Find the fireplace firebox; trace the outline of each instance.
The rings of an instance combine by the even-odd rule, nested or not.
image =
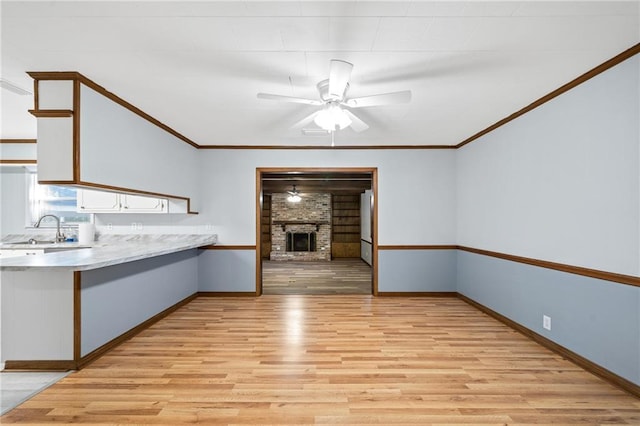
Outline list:
[[[286,232],[286,252],[316,252],[316,232]]]

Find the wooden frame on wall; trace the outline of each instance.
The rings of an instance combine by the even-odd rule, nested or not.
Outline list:
[[[29,165],[33,165],[37,164],[37,160],[33,158],[16,158],[8,159],[2,158],[2,153],[0,153],[0,165],[9,165],[16,166]],[[34,139],[0,139],[0,144],[13,145],[36,144],[38,140]]]
[[[255,214],[256,232],[256,288],[255,295],[258,296],[262,295],[262,228],[262,213],[263,189],[262,180],[265,173],[295,173],[315,172],[348,173],[371,173],[371,189],[373,194],[372,219],[372,295],[378,296],[378,240],[377,236],[378,224],[378,187],[377,183],[378,175],[378,167],[328,168],[300,167],[290,167],[288,168],[256,168],[256,210]]]
[[[81,89],[83,85],[89,88],[118,105],[130,111],[159,128],[195,148],[199,147],[194,142],[105,89],[78,72],[27,72],[34,80],[34,109],[28,111],[37,118],[70,118],[72,122],[72,153],[71,178],[63,180],[38,180],[42,184],[67,185],[99,190],[118,192],[136,195],[171,199],[185,204],[185,213],[192,214],[198,214],[198,212],[191,209],[191,198],[181,195],[171,194],[110,185],[83,180],[80,171],[81,154],[80,137]],[[40,109],[40,84],[44,81],[70,81],[72,85],[72,99],[73,109]]]

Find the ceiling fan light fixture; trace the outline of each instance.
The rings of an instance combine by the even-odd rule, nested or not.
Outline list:
[[[295,185],[293,185],[293,189],[292,191],[288,191],[289,195],[287,198],[287,200],[288,202],[297,203],[301,201],[301,198],[298,191],[297,190]]]
[[[329,78],[317,82],[317,89],[321,100],[318,100],[258,92],[257,98],[319,106],[323,106],[322,110],[317,110],[300,120],[291,127],[296,128],[302,128],[313,121],[320,128],[314,130],[328,132],[332,139],[332,147],[334,144],[334,132],[350,126],[354,132],[361,132],[366,130],[370,127],[356,115],[352,113],[351,109],[384,105],[404,104],[410,102],[412,96],[409,90],[397,92],[384,93],[355,98],[346,98],[350,87],[350,81],[353,63],[338,59],[330,60]],[[303,130],[303,134],[308,135],[312,132]],[[341,106],[347,107],[343,110]]]
[[[337,104],[329,103],[325,108],[318,113],[314,119],[314,122],[322,129],[329,131],[341,130],[350,125],[352,122],[351,118]]]

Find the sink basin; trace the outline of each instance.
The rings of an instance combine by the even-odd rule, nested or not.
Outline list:
[[[37,240],[31,239],[27,241],[7,242],[3,242],[2,245],[39,245],[54,244],[57,242],[55,241]]]

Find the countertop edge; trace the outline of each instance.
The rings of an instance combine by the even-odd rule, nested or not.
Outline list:
[[[129,256],[120,260],[106,261],[72,267],[67,266],[66,268],[71,268],[75,271],[83,271],[102,268],[105,267],[142,260],[159,256],[176,253],[189,250],[196,249],[203,246],[203,244],[197,244],[199,245],[187,246],[182,246],[164,250],[152,251],[138,255]],[[65,268],[63,265],[56,268]]]
[[[51,253],[35,256],[25,256],[3,259],[0,263],[0,271],[84,271],[102,268],[132,262],[207,246],[215,245],[217,241],[217,236],[213,235],[207,238],[200,237],[197,242],[182,241],[156,242],[116,242],[91,248],[81,248],[64,252]],[[125,252],[128,248],[129,253]]]

